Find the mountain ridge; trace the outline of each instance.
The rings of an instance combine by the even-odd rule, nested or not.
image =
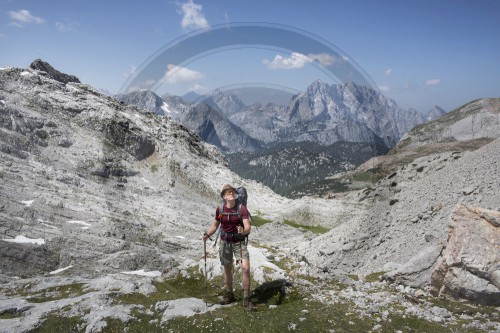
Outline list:
[[[417,124],[440,112],[431,113],[431,109],[426,117],[414,110],[405,110],[398,107],[395,101],[386,98],[381,94],[365,87],[360,87],[352,83],[329,85],[317,80],[308,87],[305,92],[294,95],[287,106],[270,103],[264,105],[257,103],[245,106],[239,98],[233,95],[226,95],[216,90],[212,95],[203,97],[203,103],[225,116],[212,120],[214,128],[219,126],[215,122],[230,122],[239,127],[253,140],[266,144],[277,142],[310,141],[328,145],[338,141],[363,142],[375,142],[381,140],[390,148],[397,142],[404,133]],[[257,147],[244,145],[228,147],[229,143],[224,144],[222,139],[219,148],[232,154],[240,150],[254,151]],[[196,131],[206,121],[206,117],[201,114],[195,117],[190,116],[189,128]],[[182,122],[187,112],[185,107],[173,116],[177,120]],[[217,135],[222,136],[221,131],[239,131],[226,124],[219,129]],[[125,101],[133,103],[133,98],[129,98]],[[198,109],[193,106],[188,112]],[[208,110],[202,107],[200,113]],[[155,108],[151,108],[152,112],[157,112]],[[198,117],[198,123],[192,121]],[[120,95],[118,99],[126,100]],[[313,134],[319,131],[324,134]]]

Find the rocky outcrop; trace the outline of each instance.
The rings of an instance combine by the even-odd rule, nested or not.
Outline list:
[[[470,102],[456,109],[437,119],[415,127],[405,134],[393,151],[393,153],[399,152],[404,150],[408,151],[414,149],[424,146],[429,146],[433,144],[441,144],[462,141],[477,140],[483,138],[488,138],[493,139],[499,137],[500,133],[500,125],[498,121],[500,110],[500,99],[496,98],[485,98]]]
[[[107,138],[112,141],[112,143],[124,149],[139,160],[145,159],[155,152],[155,144],[153,140],[149,138],[138,129],[136,128],[131,128],[128,121],[122,121],[110,120],[105,123],[104,130]]]
[[[47,271],[56,270],[59,266],[59,252],[55,249],[43,245],[41,246],[34,244],[19,244],[10,242],[0,241],[0,253],[1,257],[0,264],[0,272],[10,276],[19,276],[24,277],[39,274],[44,275]]]
[[[49,77],[55,80],[63,83],[67,83],[71,82],[76,83],[80,83],[79,79],[77,77],[63,73],[53,68],[49,63],[45,62],[40,59],[37,59],[31,63],[30,68],[42,72],[46,73]]]
[[[458,298],[464,298],[483,305],[500,305],[500,212],[473,206],[460,204],[452,214],[449,225],[448,243],[433,272],[431,279],[431,284],[435,294],[441,296],[450,296]]]

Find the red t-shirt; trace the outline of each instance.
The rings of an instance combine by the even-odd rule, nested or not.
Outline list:
[[[237,205],[231,208],[229,208],[224,204],[222,213],[236,213],[232,215],[228,215],[222,214],[220,219],[221,223],[221,228],[224,232],[229,233],[237,233],[237,226],[243,226],[243,220],[248,218],[248,211],[245,205],[240,205],[241,218],[241,222],[237,213]],[[219,217],[219,208],[216,208],[216,217]]]

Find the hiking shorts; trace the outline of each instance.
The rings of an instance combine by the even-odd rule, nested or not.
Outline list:
[[[240,258],[249,260],[249,254],[246,243],[245,241],[239,242],[234,242],[236,243],[226,241],[221,239],[219,250],[220,261],[223,266],[230,264],[233,264],[233,256],[237,260],[242,259]]]

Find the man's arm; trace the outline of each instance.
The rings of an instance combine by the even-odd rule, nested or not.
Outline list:
[[[216,220],[215,219],[211,226],[209,230],[207,232],[206,231],[202,237],[204,241],[205,241],[214,234],[217,230],[220,224],[220,221]]]
[[[238,233],[242,235],[247,235],[250,233],[251,229],[251,224],[249,219],[243,219],[243,227],[239,226],[237,228]]]

